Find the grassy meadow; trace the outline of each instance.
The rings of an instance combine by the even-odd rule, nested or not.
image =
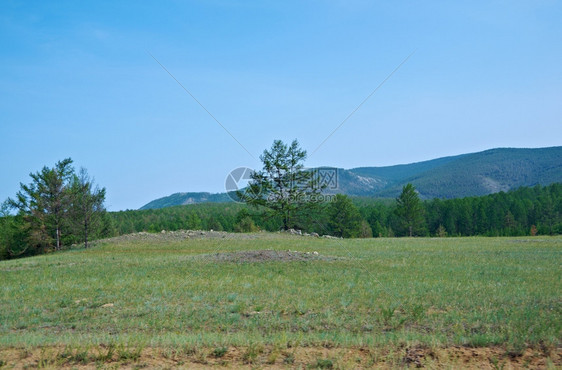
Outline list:
[[[296,365],[290,351],[305,348],[361,348],[379,354],[415,348],[434,349],[453,347],[472,348],[500,348],[511,356],[519,356],[529,349],[538,350],[545,359],[560,353],[562,327],[562,237],[504,238],[448,238],[328,239],[269,233],[227,235],[223,237],[174,240],[155,236],[147,239],[130,237],[97,242],[94,247],[0,262],[0,364],[10,364],[10,350],[58,349],[49,361],[78,361],[81,352],[84,364],[95,360],[87,352],[94,348],[107,350],[95,361],[137,360],[144,351],[157,349],[167,359],[181,349],[189,356],[198,356],[200,364],[209,364],[210,358],[228,358],[229,351],[240,350],[240,363]],[[318,253],[319,258],[301,261],[266,260],[257,262],[232,262],[215,259],[215,253],[270,250]],[[313,359],[312,366],[331,367],[340,361],[329,353]],[[360,366],[374,365],[378,360],[372,358]],[[558,363],[555,357],[545,364]]]

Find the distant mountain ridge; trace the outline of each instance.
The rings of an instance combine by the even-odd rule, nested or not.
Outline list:
[[[175,193],[165,197],[159,198],[148,203],[139,209],[141,210],[163,208],[172,206],[194,204],[199,203],[212,202],[216,203],[232,201],[228,194],[224,193],[215,193],[215,194],[207,192],[182,192],[180,193]]]
[[[557,182],[562,182],[562,146],[532,149],[512,148],[497,148],[480,152],[439,158],[421,162],[381,167],[362,167],[350,169],[337,169],[337,187],[327,193],[341,193],[354,196],[364,196],[390,198],[398,196],[403,186],[408,183],[412,183],[418,191],[422,199],[443,198],[453,198],[484,195],[516,188],[523,186],[546,185]],[[226,202],[232,199],[225,193],[213,194],[202,192],[178,193],[152,201],[140,209],[147,209],[206,202]]]

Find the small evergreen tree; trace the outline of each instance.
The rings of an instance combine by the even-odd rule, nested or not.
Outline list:
[[[367,221],[363,220],[362,219],[360,226],[360,237],[363,238],[371,238],[373,237],[373,233],[372,229]]]
[[[362,236],[363,232],[368,235],[368,230],[362,228],[362,218],[357,208],[348,196],[340,194],[337,194],[334,201],[328,206],[328,229],[332,235],[346,238]],[[372,230],[371,232],[370,231],[372,237]]]
[[[237,213],[234,226],[234,232],[254,232],[258,231],[258,229],[248,210],[244,208]]]
[[[188,216],[187,227],[188,229],[193,230],[198,230],[202,229],[202,222],[200,217],[194,212],[193,212]]]
[[[306,208],[315,207],[317,204],[315,196],[319,194],[322,189],[314,181],[314,174],[304,169],[304,161],[307,155],[305,150],[301,149],[297,139],[289,145],[284,144],[281,140],[275,140],[270,150],[265,149],[260,158],[263,164],[263,169],[252,174],[250,183],[245,191],[237,193],[240,199],[255,208],[268,210],[268,218],[281,217],[283,230],[287,230],[297,226],[297,214]]]
[[[420,235],[423,230],[425,220],[423,214],[423,207],[415,188],[412,184],[409,183],[404,186],[401,194],[397,199],[397,206],[395,212],[399,219],[400,226],[404,234],[409,236]]]
[[[0,260],[34,254],[35,251],[32,249],[27,241],[28,231],[26,223],[21,215],[12,216],[10,213],[11,206],[7,200],[0,205]]]
[[[447,234],[446,230],[444,226],[440,224],[436,232],[436,235],[439,237],[446,237],[447,235]]]
[[[77,234],[82,236],[85,248],[88,248],[88,241],[92,234],[98,233],[103,225],[102,217],[105,211],[104,205],[106,188],[99,188],[90,177],[85,169],[81,168],[79,174],[73,177],[70,187],[70,192],[71,206],[70,211],[73,217],[74,227]]]

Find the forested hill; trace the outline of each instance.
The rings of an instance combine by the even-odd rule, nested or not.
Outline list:
[[[408,183],[414,184],[422,199],[443,198],[454,198],[484,195],[517,188],[522,186],[547,185],[562,181],[562,146],[534,149],[500,148],[480,152],[442,158],[409,164],[381,167],[364,167],[347,170],[337,169],[337,187],[328,192],[352,195],[385,198],[394,198],[398,196],[403,186]],[[152,201],[140,209],[153,209],[177,205],[210,202],[222,202],[231,200],[226,194],[192,193],[178,193]]]
[[[552,147],[533,149],[499,148],[481,152],[443,158],[411,164],[386,167],[374,167],[358,168],[343,172],[343,174],[349,173],[360,180],[351,181],[346,179],[340,182],[342,192],[351,195],[386,197],[395,197],[399,195],[403,185],[411,183],[415,186],[421,197],[425,199],[440,198],[456,198],[468,196],[479,196],[517,188],[523,186],[546,185],[562,181],[562,147]],[[375,186],[357,186],[359,182],[375,184]],[[353,185],[356,189],[348,189],[348,185]]]
[[[231,201],[230,197],[225,193],[214,194],[206,192],[184,192],[182,193],[175,193],[169,196],[163,197],[152,201],[140,208],[142,210],[163,208],[172,206],[203,203],[209,202],[214,203]]]

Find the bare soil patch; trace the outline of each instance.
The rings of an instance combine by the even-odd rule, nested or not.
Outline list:
[[[107,346],[102,345],[84,349],[70,349],[61,346],[26,348],[8,348],[0,349],[0,367],[21,369],[42,367],[53,368],[74,368],[91,369],[103,367],[132,368],[257,368],[275,369],[290,368],[354,368],[358,369],[407,368],[518,369],[541,369],[562,366],[562,348],[547,351],[527,348],[521,355],[513,356],[501,348],[472,348],[455,346],[444,348],[407,347],[394,349],[351,348],[299,347],[278,348],[269,346],[210,348],[152,348],[117,350],[110,352]]]

